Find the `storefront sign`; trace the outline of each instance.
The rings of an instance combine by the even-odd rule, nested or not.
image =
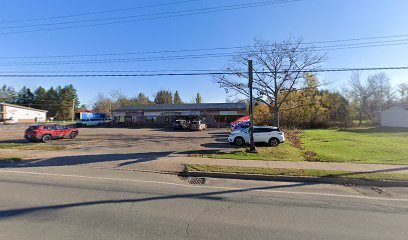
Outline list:
[[[149,117],[157,117],[162,115],[162,112],[144,112],[144,116]]]
[[[231,115],[238,115],[238,112],[236,111],[220,111],[220,115],[224,116]]]
[[[200,116],[200,112],[198,111],[189,111],[187,112],[181,112],[181,115],[184,116]]]
[[[126,112],[126,116],[130,116],[139,117],[144,116],[144,112]]]

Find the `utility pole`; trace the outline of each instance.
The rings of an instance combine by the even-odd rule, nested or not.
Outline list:
[[[250,118],[250,125],[249,129],[250,139],[250,147],[248,152],[253,153],[257,153],[257,151],[254,144],[254,138],[253,134],[254,134],[253,122],[254,124],[253,115],[254,104],[253,99],[253,64],[252,60],[248,60],[248,73],[249,81],[248,85],[250,98],[249,110]]]
[[[71,116],[73,122],[75,118],[75,99],[73,99],[72,106],[72,115]]]

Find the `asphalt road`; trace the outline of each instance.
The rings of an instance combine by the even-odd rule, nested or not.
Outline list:
[[[318,239],[408,239],[408,197],[407,190],[402,188],[388,189],[364,188],[330,185],[272,182],[235,181],[210,179],[203,185],[193,185],[175,176],[158,174],[112,170],[79,168],[37,167],[39,168],[0,169],[0,239],[133,239]]]

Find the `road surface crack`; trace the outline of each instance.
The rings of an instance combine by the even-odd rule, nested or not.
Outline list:
[[[208,205],[201,213],[190,222],[187,225],[185,231],[185,239],[187,240],[189,237],[190,229],[191,225],[207,212],[209,209]]]

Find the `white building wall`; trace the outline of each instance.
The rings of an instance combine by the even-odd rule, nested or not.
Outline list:
[[[381,126],[388,127],[404,127],[408,128],[408,111],[403,108],[398,106],[394,106],[382,111],[381,116]]]
[[[10,106],[4,105],[5,111],[5,119],[13,119],[13,122],[34,122],[35,120],[40,121],[46,121],[46,112],[21,108]]]

